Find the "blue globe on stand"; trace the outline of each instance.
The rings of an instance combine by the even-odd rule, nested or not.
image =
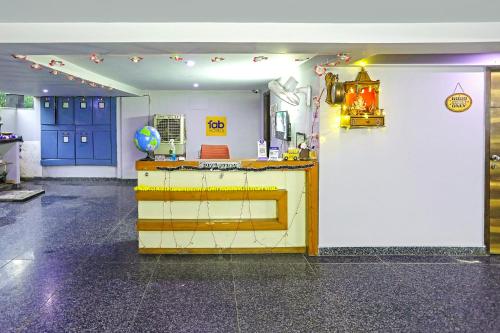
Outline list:
[[[142,128],[137,130],[134,137],[134,142],[138,150],[147,153],[149,158],[152,158],[152,154],[158,147],[161,141],[160,133],[153,127],[149,126],[145,126]]]

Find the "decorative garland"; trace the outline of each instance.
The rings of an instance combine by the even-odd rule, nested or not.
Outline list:
[[[200,192],[208,192],[231,191],[274,191],[279,189],[275,186],[221,186],[199,187],[175,187],[153,186],[140,185],[135,187],[134,186],[134,191],[154,191],[163,192],[167,191],[174,192],[189,192],[193,191]]]
[[[314,167],[314,162],[309,164],[302,165],[296,166],[285,165],[275,166],[268,166],[261,168],[249,168],[245,167],[239,168],[231,168],[220,170],[221,171],[257,171],[280,170],[291,170],[304,169]],[[218,169],[201,168],[194,166],[189,166],[183,165],[185,166],[169,167],[157,167],[156,169],[160,171],[169,171],[186,170],[209,171],[217,171]]]

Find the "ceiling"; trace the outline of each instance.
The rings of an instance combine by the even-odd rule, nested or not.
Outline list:
[[[409,43],[405,44],[383,43],[376,44],[276,43],[149,43],[40,43],[0,44],[0,91],[29,95],[44,95],[43,90],[48,89],[48,95],[82,95],[135,96],[145,94],[150,90],[168,90],[191,89],[216,90],[249,90],[262,88],[268,81],[289,74],[304,62],[294,60],[311,57],[311,62],[318,63],[336,59],[336,54],[340,52],[350,53],[353,61],[366,58],[369,64],[390,64],[463,65],[496,66],[500,53],[500,42],[466,43]],[[115,88],[111,91],[107,89],[93,88],[78,81],[68,81],[65,75],[52,76],[47,70],[35,71],[30,68],[31,62],[20,61],[12,58],[11,54],[24,54],[47,67],[50,59],[59,59],[66,64],[60,70],[92,82]],[[190,68],[183,62],[176,62],[168,58],[176,52],[186,60],[192,60],[196,64]],[[89,61],[89,54],[97,52],[105,59],[100,65]],[[133,63],[128,59],[134,55],[138,55],[144,58],[140,63]],[[254,56],[267,56],[268,60],[257,62],[252,61]],[[216,56],[226,58],[221,62],[212,62],[211,58]],[[193,83],[199,83],[198,89],[193,87]]]
[[[307,54],[195,54],[182,55],[183,59],[178,61],[170,59],[170,53],[160,55],[141,55],[145,58],[137,64],[130,61],[130,55],[115,55],[103,56],[104,60],[100,65],[91,62],[88,55],[69,55],[59,56],[64,60],[86,69],[97,72],[102,75],[118,81],[126,83],[142,90],[174,90],[193,89],[193,83],[199,83],[198,89],[223,90],[247,90],[257,89],[271,80],[278,78],[291,72],[305,61],[315,55]],[[214,57],[225,58],[222,62],[211,62]],[[268,58],[257,62],[252,61],[257,56]],[[188,62],[195,65],[188,66]]]
[[[439,22],[498,22],[499,1],[491,0],[476,1],[466,0],[425,0],[413,1],[391,0],[358,0],[354,3],[349,1],[317,0],[310,2],[300,0],[259,0],[245,1],[223,0],[190,0],[176,1],[154,0],[98,0],[72,1],[68,6],[68,0],[44,0],[42,6],[39,0],[25,0],[21,1],[3,1],[0,13],[0,22],[245,22],[342,23]]]

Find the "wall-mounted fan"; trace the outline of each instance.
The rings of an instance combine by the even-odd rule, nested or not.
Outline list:
[[[311,103],[312,90],[311,86],[299,87],[297,89],[298,82],[294,77],[290,77],[283,86],[276,80],[269,82],[268,87],[272,93],[285,102],[294,106],[298,106],[300,102],[300,98],[297,94],[303,93],[306,97],[306,105],[310,107]]]

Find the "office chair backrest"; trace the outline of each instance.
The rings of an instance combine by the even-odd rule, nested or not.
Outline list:
[[[230,159],[229,148],[227,145],[201,145],[200,156],[201,159]]]

